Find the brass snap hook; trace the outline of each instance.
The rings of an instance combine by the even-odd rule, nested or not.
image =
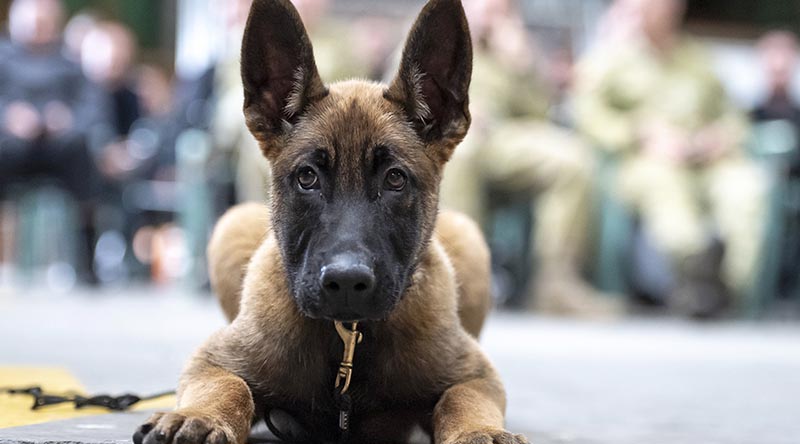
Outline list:
[[[339,370],[336,377],[335,388],[340,390],[340,394],[344,394],[348,391],[352,377],[353,361],[356,345],[362,342],[363,334],[357,331],[358,322],[353,322],[350,329],[346,328],[342,322],[336,321],[335,327],[344,344],[343,358],[340,364]]]

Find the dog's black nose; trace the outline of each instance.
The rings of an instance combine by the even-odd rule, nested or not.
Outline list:
[[[336,256],[322,268],[320,278],[322,287],[325,294],[330,297],[328,303],[338,311],[357,314],[367,305],[375,287],[375,278],[373,269],[364,262],[358,255],[350,254],[341,254]]]

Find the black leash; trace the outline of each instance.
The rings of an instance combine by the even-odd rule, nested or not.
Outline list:
[[[355,348],[363,339],[363,334],[357,331],[357,322],[352,323],[350,328],[345,327],[342,322],[335,322],[335,328],[344,344],[343,358],[340,363],[335,382],[333,397],[334,403],[339,413],[338,427],[340,432],[339,443],[344,444],[350,440],[353,412],[353,403],[352,398],[348,392],[352,377]],[[270,431],[280,440],[286,442],[312,442],[319,441],[313,438],[308,429],[301,424],[287,412],[279,409],[273,409],[264,415],[266,424]]]
[[[5,393],[13,395],[27,395],[33,397],[34,401],[31,410],[37,410],[44,407],[68,403],[72,403],[76,409],[88,407],[98,407],[105,408],[112,411],[126,411],[139,402],[155,399],[175,394],[173,390],[143,397],[141,396],[129,393],[118,396],[113,396],[104,394],[91,396],[83,396],[72,392],[63,394],[49,394],[44,392],[41,387],[37,386],[22,388],[0,388],[0,393]]]
[[[339,370],[336,378],[334,390],[334,399],[340,412],[339,419],[339,428],[341,432],[340,442],[344,443],[348,441],[350,434],[351,422],[353,411],[353,404],[350,395],[347,393],[351,382],[353,367],[353,360],[356,346],[363,340],[363,334],[357,331],[358,322],[353,322],[350,329],[346,328],[343,323],[336,321],[335,327],[344,344],[343,358],[340,364]]]
[[[351,418],[353,413],[352,400],[349,394],[343,394],[336,390],[334,394],[334,399],[338,408],[340,413],[339,420],[339,428],[341,432],[340,439],[340,443],[344,443],[348,442],[350,435]]]

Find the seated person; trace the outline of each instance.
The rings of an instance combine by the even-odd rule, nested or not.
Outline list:
[[[87,149],[87,138],[106,115],[104,95],[83,78],[80,67],[62,56],[60,36],[64,12],[58,0],[15,0],[11,6],[9,20],[11,43],[0,66],[0,194],[4,194],[11,182],[24,182],[39,176],[56,180],[73,195],[80,205],[84,232],[88,251],[92,250],[93,241],[91,231],[93,199],[97,192],[93,163]],[[87,276],[91,274],[91,253],[85,263]]]
[[[598,146],[619,158],[619,191],[623,200],[633,207],[640,218],[643,232],[659,252],[669,257],[675,281],[666,286],[664,297],[680,311],[693,316],[716,316],[731,302],[730,295],[745,296],[751,287],[759,257],[765,213],[766,180],[744,154],[742,145],[747,133],[747,121],[727,100],[722,86],[709,66],[709,56],[697,42],[680,32],[685,0],[616,0],[638,15],[638,38],[596,49],[582,62],[576,92],[577,125]]]
[[[470,97],[471,128],[466,138],[447,165],[441,188],[441,199],[443,206],[465,212],[486,227],[489,204],[486,192],[490,187],[506,193],[529,193],[535,220],[531,234],[533,267],[529,274],[529,284],[523,302],[528,308],[550,314],[588,318],[607,318],[619,316],[624,309],[619,300],[597,291],[582,278],[581,270],[588,256],[594,159],[590,147],[573,133],[550,122],[547,117],[549,101],[548,93],[536,70],[537,59],[531,51],[531,39],[524,26],[518,4],[511,0],[472,0],[463,2],[473,35],[474,55]]]
[[[116,182],[125,179],[136,167],[139,159],[131,155],[127,146],[127,138],[134,125],[141,116],[139,98],[136,93],[132,74],[137,53],[135,37],[124,25],[114,22],[99,22],[87,33],[82,42],[81,61],[83,71],[87,78],[104,90],[108,97],[114,119],[109,122],[107,138],[109,142],[95,147],[101,173],[109,181]],[[104,48],[104,51],[93,50],[93,48]]]
[[[758,50],[767,81],[767,97],[753,111],[751,117],[756,122],[765,122],[779,120],[791,122],[795,129],[795,137],[800,137],[800,103],[792,94],[792,87],[800,59],[800,50],[797,37],[789,31],[771,31],[761,38],[758,44]],[[782,254],[779,287],[779,294],[786,295],[796,292],[800,281],[796,267],[800,258],[800,234],[797,229],[800,214],[796,207],[786,215],[785,221],[790,228],[784,234],[781,249]],[[785,165],[781,165],[781,174],[792,180],[800,179],[800,145],[796,144]],[[790,190],[786,200],[798,201],[797,191]]]
[[[793,123],[800,134],[800,104],[792,94],[791,87],[800,59],[800,50],[797,38],[794,34],[788,31],[774,31],[768,33],[759,40],[758,47],[760,57],[767,79],[767,98],[752,111],[752,117],[755,122],[761,122],[777,120],[785,120]],[[800,150],[796,149],[789,168],[790,174],[796,178],[800,174]]]

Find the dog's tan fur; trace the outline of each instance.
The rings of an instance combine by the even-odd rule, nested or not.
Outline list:
[[[352,390],[356,399],[364,395],[363,389],[368,387],[383,400],[369,402],[377,407],[413,403],[416,392],[434,387],[443,394],[435,410],[433,431],[440,442],[453,442],[466,431],[501,433],[505,403],[502,386],[494,370],[482,354],[472,336],[478,336],[490,304],[488,250],[478,228],[471,220],[455,212],[442,211],[437,221],[435,236],[426,252],[403,301],[388,321],[366,336],[380,355],[370,362],[358,362]],[[320,325],[303,317],[296,309],[286,286],[279,252],[274,237],[269,234],[269,209],[262,204],[246,204],[231,209],[218,223],[209,247],[209,257],[215,290],[232,324],[209,341],[195,357],[182,381],[181,405],[204,404],[213,398],[220,411],[252,410],[252,400],[243,403],[248,385],[282,399],[313,399],[315,393],[331,390],[333,371],[318,353],[318,342],[338,341],[331,325]],[[360,436],[365,439],[387,440],[387,432],[397,439],[397,424],[388,427],[389,419],[410,417],[409,426],[417,422],[424,424],[424,418],[412,411],[388,410],[364,422]],[[244,437],[249,430],[249,421],[240,420],[237,428],[230,426],[231,437]],[[220,366],[243,378],[248,384],[238,383],[235,376],[220,370]],[[235,310],[241,294],[241,313]],[[459,386],[454,383],[460,379],[467,382]]]
[[[253,421],[273,407],[290,412],[309,429],[334,439],[338,411],[332,398],[333,384],[343,346],[331,322],[304,317],[293,300],[274,226],[282,223],[278,212],[273,221],[265,205],[247,204],[232,208],[218,223],[208,249],[211,283],[231,324],[211,337],[196,353],[180,380],[177,411],[155,414],[137,433],[144,443],[245,443]],[[525,438],[504,431],[505,392],[496,372],[476,343],[490,306],[488,249],[476,224],[460,214],[442,211],[422,229],[431,235],[420,250],[411,283],[386,321],[361,323],[364,340],[356,349],[353,378],[349,393],[355,406],[356,421],[350,439],[354,442],[405,442],[416,424],[428,432],[437,444],[525,443]],[[463,110],[466,121],[454,124],[422,149],[413,129],[404,119],[403,88],[397,81],[390,89],[374,83],[355,81],[333,84],[320,96],[318,81],[311,78],[307,89],[318,96],[308,107],[305,131],[290,140],[274,136],[278,131],[258,118],[264,107],[275,106],[267,99],[247,118],[278,178],[292,170],[292,151],[306,145],[296,138],[306,138],[321,147],[357,147],[376,142],[411,148],[399,153],[420,179],[437,185],[446,161],[469,127],[468,111]],[[363,157],[345,149],[329,149],[329,157],[341,156],[357,172]],[[456,0],[431,0],[426,13],[442,5],[464,15]],[[300,22],[288,0],[274,0],[268,7],[280,6]],[[300,109],[302,99],[294,91],[287,106]],[[424,196],[435,212],[437,197],[434,193]],[[463,16],[458,23],[467,28]]]

